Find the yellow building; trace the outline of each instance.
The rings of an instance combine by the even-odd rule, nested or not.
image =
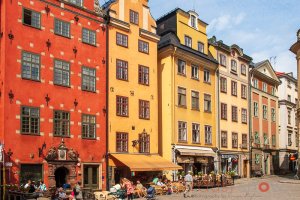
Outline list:
[[[186,12],[181,9],[176,9],[157,20],[157,31],[161,38],[158,49],[159,111],[160,154],[166,159],[182,166],[185,172],[192,171],[196,174],[201,173],[208,173],[215,170],[217,156],[216,151],[217,144],[216,143],[217,120],[216,111],[216,71],[219,63],[212,57],[208,49],[208,41],[206,33],[207,24],[199,19],[197,13],[193,11]]]
[[[152,18],[148,4],[148,0],[112,0],[103,5],[103,9],[107,11],[110,16],[108,30],[108,99],[108,152],[110,160],[109,165],[109,175],[108,179],[111,180],[111,184],[118,183],[121,177],[126,177],[132,180],[145,173],[149,175],[149,171],[160,171],[179,167],[165,160],[158,156],[158,107],[157,62],[157,45],[160,37],[156,34],[156,21]]]
[[[219,70],[218,77],[219,81],[218,94],[218,103],[219,101],[218,109],[219,117],[218,146],[220,158],[218,159],[221,161],[219,166],[221,171],[225,173],[229,171],[234,171],[237,176],[246,177],[250,177],[249,156],[249,126],[250,122],[249,113],[249,104],[250,98],[248,94],[249,90],[248,80],[249,72],[249,65],[252,60],[252,58],[246,55],[240,47],[236,45],[228,46],[221,41],[217,41],[216,37],[212,37],[209,41],[211,48],[210,48],[213,55],[219,62]]]

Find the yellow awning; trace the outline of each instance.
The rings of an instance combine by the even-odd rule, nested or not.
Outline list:
[[[182,169],[182,167],[171,162],[165,159],[158,155],[154,155],[134,154],[110,154],[112,157],[112,159],[116,159],[120,162],[128,167],[132,171],[162,171],[177,170]]]

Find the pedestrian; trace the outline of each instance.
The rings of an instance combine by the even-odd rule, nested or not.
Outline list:
[[[83,198],[81,187],[81,181],[78,181],[73,190],[74,191],[75,199],[78,200],[82,200]]]
[[[39,185],[38,189],[40,192],[44,192],[47,191],[47,188],[45,184],[41,179]]]
[[[125,188],[126,188],[127,194],[127,199],[129,200],[133,200],[133,197],[134,189],[132,184],[128,179],[124,178],[122,180],[122,187]]]
[[[191,197],[190,192],[192,190],[193,186],[193,178],[191,174],[193,173],[190,171],[189,171],[187,175],[186,175],[184,179],[186,188],[184,194],[184,198],[189,197]]]
[[[24,187],[25,189],[29,188],[29,187],[31,184],[31,180],[29,178],[28,180]]]

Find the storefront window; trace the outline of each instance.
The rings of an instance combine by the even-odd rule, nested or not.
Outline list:
[[[43,168],[41,164],[21,164],[21,170],[20,183],[22,184],[26,184],[28,180],[34,181],[37,182],[41,180],[43,180]]]

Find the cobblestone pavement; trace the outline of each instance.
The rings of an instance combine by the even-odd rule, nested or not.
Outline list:
[[[286,200],[284,199],[293,200],[300,200],[300,180],[293,180],[292,177],[285,177],[270,176],[266,177],[247,179],[240,179],[235,181],[235,184],[236,185],[222,188],[200,189],[199,190],[195,189],[191,192],[192,197],[186,198],[183,197],[183,194],[177,194],[162,196],[158,196],[156,200],[165,200],[196,199],[200,200],[204,199],[223,200],[228,200],[232,199],[237,200]]]

